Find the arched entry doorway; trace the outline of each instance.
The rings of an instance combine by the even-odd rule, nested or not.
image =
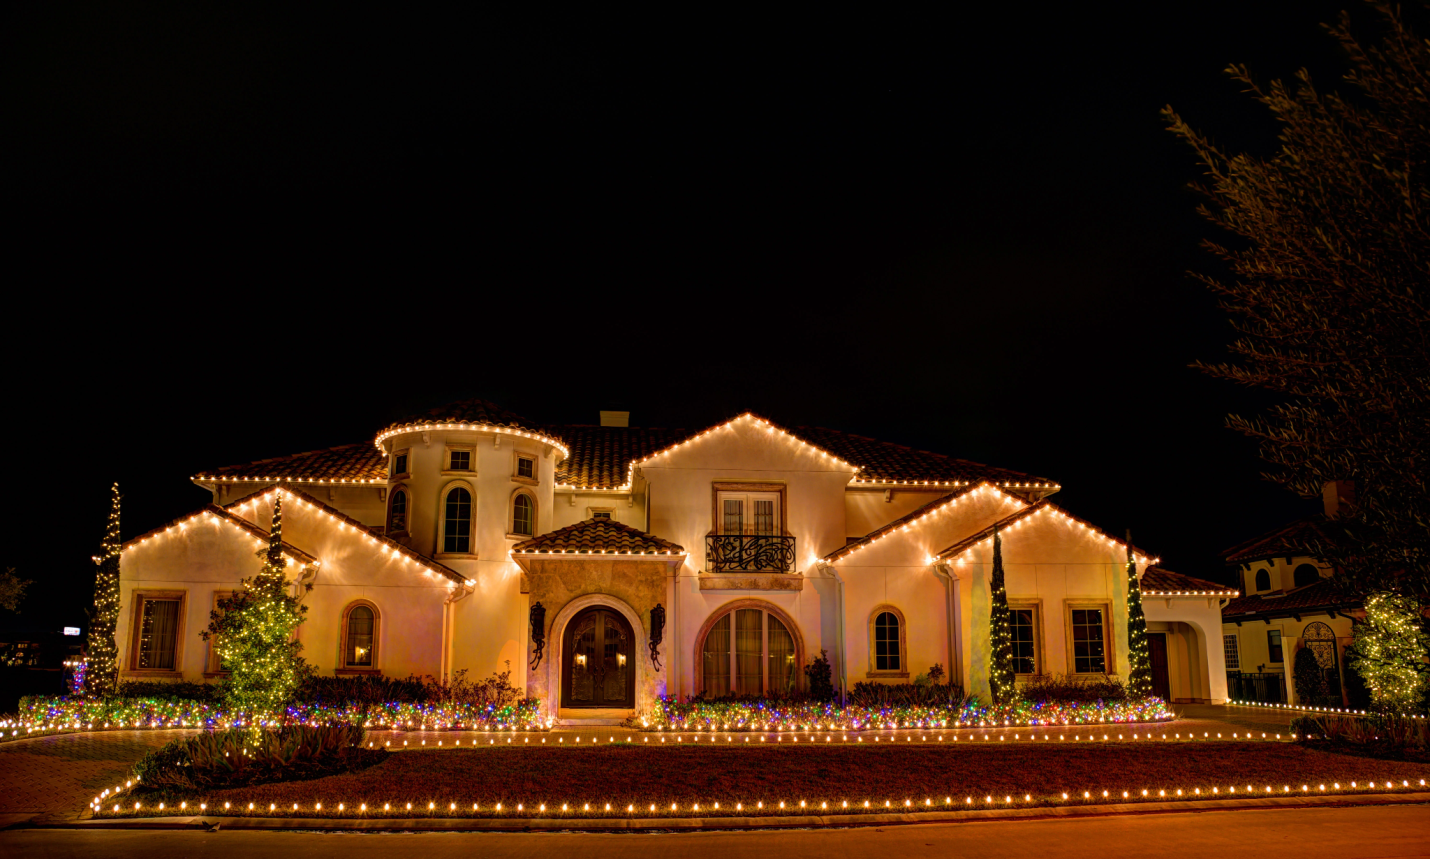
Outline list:
[[[629,624],[618,610],[597,606],[583,610],[568,623],[563,634],[561,704],[562,708],[633,708],[635,688],[635,638]]]
[[[1329,626],[1321,622],[1313,622],[1304,628],[1302,635],[1305,646],[1315,657],[1322,674],[1322,684],[1315,696],[1316,700],[1301,703],[1305,705],[1318,706],[1340,706],[1342,699],[1338,663],[1338,649],[1336,636]]]

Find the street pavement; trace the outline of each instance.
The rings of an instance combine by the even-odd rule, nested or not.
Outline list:
[[[690,859],[725,859],[742,856],[778,856],[782,859],[867,859],[871,856],[930,857],[977,856],[981,859],[1034,856],[1040,859],[1105,859],[1109,856],[1183,857],[1285,855],[1303,859],[1430,856],[1430,805],[1402,805],[1346,808],[1262,809],[1216,812],[1130,815],[1066,820],[1008,821],[949,824],[919,824],[846,829],[679,833],[392,833],[223,831],[19,829],[0,832],[0,855],[38,859],[121,859],[160,856],[238,859],[355,859],[419,855],[426,859],[480,856],[484,859],[531,859],[575,855],[588,859],[620,859],[664,854]]]

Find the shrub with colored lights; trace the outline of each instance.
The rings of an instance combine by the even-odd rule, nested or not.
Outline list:
[[[914,727],[961,727],[999,725],[1066,725],[1149,722],[1172,719],[1174,715],[1160,699],[1089,701],[1034,701],[1023,698],[988,706],[971,697],[956,704],[933,704],[839,705],[835,703],[731,698],[680,702],[665,696],[658,705],[636,716],[629,724],[651,730],[807,730],[811,729],[868,730]]]

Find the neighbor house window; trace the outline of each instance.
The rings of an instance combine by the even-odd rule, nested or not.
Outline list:
[[[518,477],[528,479],[535,479],[535,462],[533,458],[522,456],[517,456],[516,471]]]
[[[1283,663],[1282,635],[1280,630],[1268,630],[1268,649],[1269,661],[1272,663]]]
[[[1294,569],[1293,576],[1293,581],[1294,587],[1300,588],[1318,582],[1321,577],[1318,568],[1311,564],[1301,564]]]
[[[513,501],[512,522],[512,533],[517,535],[532,536],[534,529],[534,503],[529,495],[523,493],[515,496]]]
[[[873,625],[874,659],[873,670],[877,672],[905,672],[906,668],[903,658],[903,631],[900,617],[892,611],[884,610],[876,613]]]
[[[463,450],[455,449],[449,451],[449,470],[456,471],[471,471],[472,454],[472,450]]]
[[[1073,669],[1076,674],[1107,674],[1104,611],[1098,608],[1073,608],[1071,612],[1073,655]]]
[[[722,616],[710,626],[700,645],[703,692],[708,696],[785,694],[795,690],[799,669],[795,640],[787,624],[768,609],[756,606],[738,607]]]
[[[136,594],[136,638],[132,663],[134,670],[147,671],[176,671],[179,667],[179,629],[182,619],[183,594],[179,593],[161,594]]]
[[[1224,634],[1224,650],[1227,671],[1240,671],[1238,637],[1234,634]]]
[[[1269,571],[1263,568],[1256,571],[1255,578],[1255,586],[1256,592],[1262,592],[1271,590]]]
[[[345,667],[360,668],[371,668],[374,663],[374,645],[376,621],[374,611],[366,606],[360,605],[352,608],[348,614],[344,660]]]
[[[1015,674],[1026,675],[1034,675],[1038,673],[1037,664],[1036,630],[1037,609],[1033,607],[1021,608],[1014,607],[1010,611],[1010,627],[1013,655],[1013,669]]]
[[[445,501],[443,536],[443,553],[470,553],[471,547],[472,495],[466,488],[459,486],[448,491]]]
[[[391,495],[388,527],[386,532],[389,534],[406,532],[407,528],[406,518],[407,514],[407,493],[402,489],[395,489]]]

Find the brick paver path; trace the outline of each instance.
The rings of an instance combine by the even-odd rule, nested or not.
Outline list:
[[[177,729],[118,731],[69,734],[12,741],[0,744],[0,814],[8,818],[25,815],[40,822],[55,822],[74,819],[84,812],[90,799],[106,788],[122,783],[132,764],[149,751],[193,731]]]

